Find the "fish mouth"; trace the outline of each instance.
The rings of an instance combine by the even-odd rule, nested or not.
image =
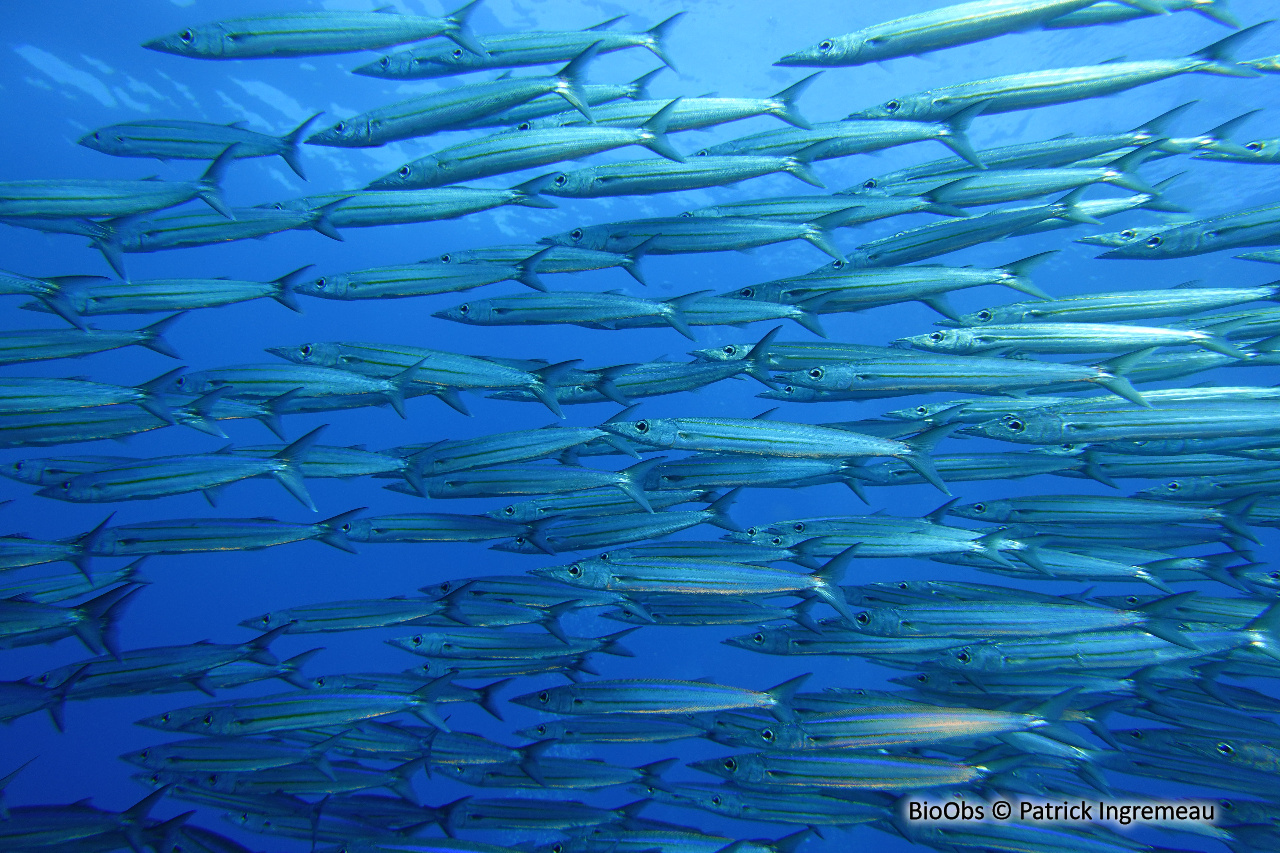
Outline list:
[[[775,66],[790,67],[801,66],[805,65],[805,58],[803,54],[797,53],[789,54],[772,63]]]
[[[1077,238],[1074,242],[1088,245],[1109,246],[1114,247],[1124,244],[1117,241],[1115,236],[1111,235],[1093,235]]]
[[[159,38],[142,43],[141,47],[155,51],[169,53],[177,53],[167,43],[165,39]]]

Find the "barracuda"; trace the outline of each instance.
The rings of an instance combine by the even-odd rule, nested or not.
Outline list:
[[[502,69],[570,61],[594,45],[601,54],[633,47],[644,47],[670,67],[665,40],[684,12],[678,12],[646,31],[636,32],[613,31],[608,28],[625,15],[620,15],[582,31],[504,33],[475,39],[480,51],[466,51],[429,44],[386,56],[352,70],[355,74],[392,79],[420,79],[447,76],[489,69]]]
[[[1240,359],[1247,358],[1245,352],[1210,332],[1114,324],[1071,322],[1035,322],[1016,324],[994,324],[978,327],[940,331],[903,338],[894,343],[928,351],[954,354],[1022,352],[1047,353],[1134,352],[1152,347],[1169,346],[1192,346]]]
[[[595,58],[597,48],[587,49],[554,76],[508,78],[454,87],[371,110],[341,121],[307,139],[308,144],[348,148],[381,146],[389,142],[432,134],[439,131],[456,129],[472,121],[505,111],[545,94],[558,94],[590,121],[592,115],[582,96],[579,86],[587,64]]]
[[[647,254],[678,254],[741,250],[793,240],[805,240],[830,256],[843,262],[844,256],[831,244],[827,230],[832,221],[825,217],[810,223],[792,223],[736,217],[692,218],[686,216],[625,221],[575,228],[570,231],[540,239],[539,243],[622,253],[641,250]]]
[[[1002,35],[1047,27],[1056,19],[1087,9],[1097,0],[976,0],[877,24],[849,34],[823,40],[813,47],[786,56],[773,64],[785,66],[854,66],[893,58],[916,55],[959,45],[981,41]],[[1167,13],[1155,0],[1118,0],[1125,10],[1136,16]]]
[[[594,126],[519,130],[491,135],[445,148],[431,155],[401,166],[398,170],[372,182],[368,190],[400,190],[438,186],[545,165],[631,145],[644,146],[671,160],[682,161],[684,157],[671,147],[666,137],[666,122],[677,99],[639,127],[615,128]]]
[[[728,185],[774,173],[787,173],[808,184],[822,188],[821,182],[801,158],[746,155],[697,157],[681,162],[646,160],[629,161],[602,165],[548,175],[551,183],[541,191],[547,195],[572,198],[591,198],[633,195],[646,195]]]
[[[1171,317],[1177,318],[1261,300],[1274,301],[1280,297],[1280,285],[1271,284],[1254,287],[1206,287],[1197,281],[1166,290],[1130,291],[1085,294],[1039,302],[1025,302],[986,308],[960,316],[957,321],[963,326],[984,326],[988,324],[1014,324],[1047,321],[1055,322],[1110,323],[1132,320]]]
[[[114,156],[155,158],[161,160],[180,159],[213,160],[226,151],[235,159],[271,156],[280,156],[297,176],[306,180],[299,158],[297,145],[309,127],[322,114],[318,113],[306,119],[292,131],[279,138],[245,129],[242,121],[225,125],[179,120],[130,122],[105,126],[78,139],[80,145]]]
[[[955,268],[934,266],[896,267],[881,269],[839,269],[823,268],[821,275],[810,275],[747,286],[724,294],[738,299],[796,303],[817,300],[816,311],[827,313],[864,310],[873,307],[917,300],[948,318],[959,319],[959,314],[946,302],[945,293],[987,285],[1000,285],[1043,298],[1049,297],[1028,278],[1031,270],[1054,254],[1046,251],[996,268]]]
[[[404,409],[405,391],[416,379],[416,366],[411,366],[385,379],[367,377],[350,371],[302,364],[261,364],[236,366],[186,373],[171,382],[171,391],[206,395],[211,391],[226,388],[229,396],[258,400],[275,398],[292,391],[297,393],[295,398],[326,398],[334,396],[374,400],[388,404],[402,417],[408,417]]]
[[[0,335],[0,366],[33,361],[66,358],[75,358],[132,346],[140,346],[173,358],[181,358],[162,336],[182,315],[176,314],[138,330],[72,330],[68,329],[46,330],[27,329],[7,331]]]
[[[1259,24],[1239,31],[1184,58],[1179,59],[1126,62],[1031,72],[948,86],[890,100],[877,107],[853,114],[863,118],[908,118],[928,121],[975,103],[985,103],[984,112],[990,114],[1100,97],[1183,74],[1200,73],[1236,77],[1253,77],[1257,71],[1236,64],[1232,56],[1234,49],[1264,25]]]
[[[97,556],[136,556],[246,550],[254,550],[313,539],[344,551],[355,552],[341,532],[341,526],[364,509],[356,509],[317,523],[305,524],[283,522],[268,518],[246,519],[174,519],[108,527],[95,533],[87,545],[88,553]]]
[[[818,123],[807,129],[793,128],[768,131],[712,145],[698,152],[700,156],[750,155],[796,156],[808,150],[814,159],[829,159],[873,152],[918,142],[937,141],[978,169],[986,168],[969,143],[966,131],[973,119],[984,110],[984,104],[976,104],[938,117],[932,121],[868,120],[826,122]]]
[[[480,54],[485,53],[470,33],[467,20],[480,0],[474,0],[444,17],[402,15],[386,9],[371,12],[315,11],[231,18],[193,27],[144,43],[142,47],[161,52],[200,59],[232,59],[323,55],[381,48],[443,35],[468,50]]]
[[[810,124],[797,110],[794,102],[821,72],[811,75],[767,98],[683,97],[668,121],[668,132],[703,129],[721,124],[764,115],[773,116],[791,125],[805,129],[810,128]],[[607,104],[591,112],[595,123],[619,126],[636,126],[653,116],[666,104],[662,101],[632,100]],[[569,112],[533,121],[532,127],[549,127],[587,124],[589,120]]]
[[[999,766],[970,765],[938,759],[890,755],[879,756],[851,755],[844,751],[803,750],[794,752],[783,751],[750,754],[692,762],[689,766],[730,780],[739,787],[776,792],[797,787],[887,791],[898,792],[975,782],[997,771]]]
[[[795,719],[790,703],[795,693],[808,678],[807,674],[789,680],[766,691],[758,691],[706,682],[666,680],[600,680],[551,688],[512,698],[514,703],[540,711],[575,715],[652,714],[693,714],[727,710],[759,708],[782,719]]]
[[[504,522],[503,529],[514,532],[512,524],[528,524],[550,518],[573,518],[609,516],[631,511],[633,503],[630,498],[611,489],[596,489],[560,496],[545,497],[508,505],[502,508],[489,511],[488,517]],[[714,501],[713,494],[701,489],[669,489],[651,490],[646,488],[646,499],[655,510],[663,510],[685,503]]]
[[[59,305],[57,309],[45,301],[29,302],[20,307],[29,310],[62,314],[61,307],[76,316],[93,316],[164,312],[184,312],[193,309],[219,307],[264,298],[271,298],[293,311],[302,313],[294,296],[297,284],[311,265],[307,265],[270,282],[242,281],[226,279],[162,279],[126,282],[103,280],[78,282],[58,293]]]
[[[201,178],[195,181],[173,181],[151,180],[132,181],[90,180],[49,180],[0,182],[0,217],[41,218],[121,217],[147,213],[175,206],[197,198],[203,200],[223,218],[234,219],[234,214],[223,200],[220,184],[230,161],[237,155],[228,149],[219,155]]]
[[[705,509],[690,511],[669,511],[648,513],[624,513],[609,517],[572,519],[544,528],[539,527],[534,532],[491,546],[493,550],[532,554],[537,553],[554,553],[611,547],[621,544],[661,537],[704,523],[734,531],[738,528],[726,512],[737,496],[737,489],[717,499]]]

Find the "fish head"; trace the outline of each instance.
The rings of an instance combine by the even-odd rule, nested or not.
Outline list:
[[[1192,481],[1175,479],[1167,482],[1140,490],[1134,493],[1135,497],[1171,500],[1200,500],[1214,497],[1213,486]]]
[[[35,459],[17,460],[8,463],[0,464],[0,476],[31,485],[46,484],[44,472],[47,466],[45,460]]]
[[[978,502],[971,504],[951,507],[948,511],[949,515],[974,521],[997,522],[1005,522],[1013,519],[1014,513],[1012,505],[1008,500],[998,499]]]
[[[789,635],[783,631],[762,628],[750,634],[745,634],[727,638],[721,643],[734,647],[767,654],[787,654],[790,650]]]
[[[343,361],[337,344],[321,342],[278,347],[266,347],[265,351],[284,360],[297,364],[333,367],[338,367],[342,365]]]
[[[490,546],[490,550],[494,550],[509,553],[515,553],[535,555],[538,554],[545,554],[546,552],[533,543],[527,536],[518,536],[508,540],[496,543]]]
[[[1090,245],[1113,247],[1122,247],[1137,242],[1141,242],[1163,229],[1156,227],[1147,227],[1145,228],[1127,228],[1119,231],[1096,235],[1091,235],[1079,238],[1075,242]]]
[[[758,755],[744,754],[703,760],[687,763],[688,767],[735,782],[746,783],[766,780],[767,776]]]
[[[1280,157],[1280,139],[1261,139],[1239,144],[1228,141],[1222,141],[1209,137],[1202,142],[1195,159],[1234,162],[1273,163]]]
[[[608,250],[609,234],[607,229],[601,226],[580,226],[567,231],[538,239],[538,243],[544,245],[560,245],[581,248],[604,250]]]
[[[1003,659],[997,646],[991,645],[981,645],[975,644],[944,650],[936,661],[938,667],[950,670],[964,672],[970,671],[977,672],[998,670]]]
[[[369,120],[353,118],[341,120],[329,127],[312,135],[305,140],[308,144],[337,147],[358,147],[372,144],[373,133],[374,129]]]
[[[442,634],[436,633],[420,633],[410,636],[390,639],[386,641],[388,645],[419,655],[442,655],[450,644]]]
[[[253,630],[265,632],[289,624],[294,619],[285,611],[267,613],[239,622],[240,626]]]
[[[1097,257],[1112,259],[1150,259],[1173,258],[1210,251],[1223,235],[1214,230],[1191,226],[1181,227],[1174,226],[1161,229],[1134,229],[1142,232],[1134,239],[1103,253]]]
[[[921,121],[932,119],[934,113],[939,107],[925,94],[893,98],[877,106],[865,109],[851,114],[846,120],[867,119],[886,120]]]
[[[1023,322],[1028,319],[1029,313],[1020,305],[1007,305],[981,309],[961,315],[957,324],[964,327],[974,327],[992,324],[1017,323]]]
[[[827,38],[805,49],[789,54],[774,62],[775,66],[794,67],[830,67],[857,64],[866,43],[865,39],[855,34]]]
[[[742,300],[761,301],[777,303],[791,300],[788,295],[786,285],[776,282],[769,282],[753,285],[748,285],[719,295],[724,297]]]
[[[157,38],[142,44],[143,48],[180,56],[200,58],[215,58],[223,56],[231,44],[223,27],[217,24],[187,27],[172,34]]]
[[[572,685],[550,688],[526,694],[508,699],[512,703],[536,710],[554,713],[572,713],[574,709],[574,690]]]
[[[694,350],[687,353],[699,361],[712,362],[725,362],[743,360],[755,344],[741,343],[739,344],[727,344],[717,347]]]
[[[449,181],[441,165],[432,155],[403,165],[396,170],[385,175],[368,184],[367,190],[390,190],[433,187]]]
[[[541,194],[559,197],[579,197],[590,192],[598,184],[598,180],[589,174],[569,172],[560,172],[544,175],[545,185],[540,191]]]
[[[778,400],[796,402],[820,402],[824,400],[822,390],[789,383],[776,389],[772,389],[756,394],[757,398],[772,400]]]
[[[614,578],[610,567],[601,558],[592,558],[564,566],[530,570],[534,575],[578,587],[602,590],[608,589]]]
[[[154,755],[154,751],[150,748],[128,752],[120,755],[119,758],[133,765],[146,768],[158,769],[162,769],[164,765],[163,760],[158,756]]]
[[[894,410],[884,413],[884,417],[905,421],[932,421],[957,406],[954,402],[941,402],[939,403],[921,404],[914,406]]]
[[[470,66],[465,60],[471,53],[456,47],[450,51],[425,47],[381,56],[376,60],[353,69],[352,73],[370,77],[390,79],[424,79],[456,74]]]
[[[713,787],[697,788],[690,786],[675,786],[667,792],[673,802],[693,804],[700,809],[732,817],[740,817],[746,815],[746,808],[739,795],[730,789]]]
[[[346,298],[351,292],[352,285],[350,276],[344,272],[320,277],[295,285],[294,292],[314,297],[336,299]]]
[[[540,519],[545,516],[545,511],[540,509],[533,501],[509,504],[501,508],[489,511],[486,515],[491,518],[502,521],[510,521],[516,523],[531,523]]]
[[[571,734],[569,727],[566,723],[559,721],[549,721],[517,730],[515,734],[522,738],[533,741],[552,739],[558,740],[563,739]]]
[[[433,313],[433,317],[451,320],[455,322],[470,324],[482,324],[492,321],[496,312],[492,303],[487,300],[478,300],[464,303]]]
[[[962,432],[969,435],[977,435],[987,438],[1022,443],[1032,443],[1044,445],[1061,444],[1063,436],[1070,431],[1071,425],[1060,418],[1048,413],[1038,412],[1034,418],[1028,418],[1018,414],[1006,414],[998,418],[965,427]]]
[[[78,144],[105,154],[122,155],[129,151],[129,139],[122,133],[115,130],[114,126],[108,126],[86,134],[78,140]]]
[[[169,731],[199,731],[201,727],[210,728],[214,722],[214,715],[219,709],[197,706],[169,711],[137,720],[136,724],[152,728]]]
[[[789,371],[778,374],[780,380],[790,386],[798,386],[803,389],[822,391],[833,391],[848,390],[854,370],[846,365],[816,365],[805,370]],[[794,395],[788,395],[787,399],[794,399]]]
[[[923,334],[910,336],[893,341],[894,346],[907,347],[931,352],[952,353],[958,353],[967,352],[973,348],[973,335],[966,329],[945,329]]]
[[[1250,565],[1231,569],[1232,575],[1249,587],[1255,587],[1273,594],[1280,589],[1280,572],[1266,564],[1252,564]]]

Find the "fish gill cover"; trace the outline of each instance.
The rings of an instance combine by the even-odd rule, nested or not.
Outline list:
[[[1271,554],[1280,520],[1280,291],[1266,264],[1280,261],[1275,9],[1265,0],[1024,0],[662,4],[520,3],[204,2],[19,5],[5,11],[0,229],[0,472],[6,479],[0,561],[0,851],[756,851],[889,850],[1035,851],[1280,849],[1280,613]],[[1212,820],[1062,814],[1037,823],[1031,806],[1044,803],[1212,808]],[[977,809],[984,819],[929,822],[925,803]]]

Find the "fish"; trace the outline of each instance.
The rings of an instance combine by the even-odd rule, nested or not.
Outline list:
[[[600,53],[608,53],[633,47],[642,47],[650,51],[667,66],[673,67],[666,46],[666,39],[684,12],[677,12],[644,32],[626,32],[610,30],[611,25],[626,15],[618,16],[582,31],[540,32],[521,32],[473,37],[482,49],[462,51],[428,44],[383,57],[354,69],[352,73],[389,79],[425,79],[497,68],[502,69],[571,61],[594,45]]]
[[[227,125],[181,120],[141,121],[108,125],[86,134],[78,140],[78,144],[113,156],[154,158],[164,161],[175,159],[214,160],[225,153],[234,159],[274,156],[280,156],[297,176],[307,180],[299,156],[298,146],[309,128],[323,113],[315,113],[289,132],[278,138],[246,129],[243,122],[234,122]]]
[[[889,118],[934,121],[974,103],[983,103],[983,113],[988,115],[1103,96],[1182,74],[1199,73],[1235,77],[1253,77],[1257,72],[1234,61],[1233,54],[1238,45],[1256,33],[1265,24],[1254,24],[1180,59],[1125,62],[1023,73],[943,87],[885,101],[882,105],[853,114],[860,118]]]
[[[233,59],[322,55],[376,49],[445,35],[466,50],[481,54],[485,52],[471,34],[467,21],[480,0],[472,0],[447,16],[440,18],[399,14],[387,8],[369,12],[311,11],[223,19],[209,24],[188,27],[175,33],[147,41],[141,46],[154,51],[200,59]]]
[[[939,9],[874,25],[850,34],[825,39],[814,46],[786,56],[773,64],[784,66],[853,66],[905,56],[918,55],[953,46],[981,41],[1006,34],[1052,26],[1053,21],[1087,9],[1095,4],[1095,0],[979,0],[975,2],[955,4]],[[1168,10],[1152,0],[1118,0],[1118,4],[1136,14],[1167,14]]]

